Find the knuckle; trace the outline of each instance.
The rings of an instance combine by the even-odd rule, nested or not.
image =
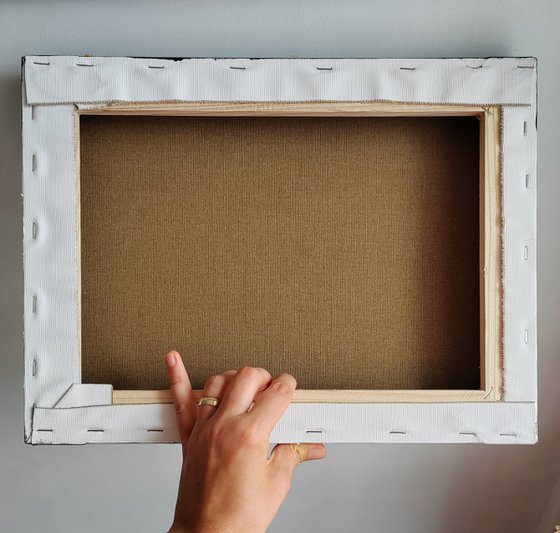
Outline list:
[[[272,376],[270,374],[265,368],[261,367],[256,367],[256,370],[264,376],[265,376],[269,379],[271,379]]]
[[[241,431],[239,436],[239,440],[242,445],[246,447],[256,447],[260,445],[265,437],[260,430],[255,427],[251,425],[246,427]]]
[[[237,374],[240,378],[253,379],[257,377],[259,372],[257,368],[255,367],[247,366],[243,366],[238,370]]]
[[[173,387],[181,384],[183,380],[182,379],[181,377],[174,374],[173,374],[170,379],[170,383],[171,387]]]
[[[215,423],[210,425],[207,430],[207,438],[209,445],[214,446],[221,444],[222,437],[223,433],[221,425]]]
[[[284,396],[288,396],[292,394],[293,392],[293,388],[289,385],[286,383],[282,381],[275,381],[270,387],[273,392],[280,395]]]
[[[297,381],[295,377],[291,374],[287,373],[283,373],[278,376],[278,377],[282,377],[283,381],[288,382],[290,382],[293,386],[294,390],[297,386]]]
[[[186,402],[180,402],[175,404],[175,411],[177,415],[181,414],[187,411],[187,406]]]
[[[297,460],[298,462],[302,462],[304,458],[304,455],[303,450],[300,445],[295,444],[290,446],[290,449],[292,453]]]
[[[209,376],[206,381],[204,387],[205,389],[218,382],[220,378],[220,375],[216,374]]]

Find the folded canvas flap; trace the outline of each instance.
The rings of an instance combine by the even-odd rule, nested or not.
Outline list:
[[[535,85],[536,62],[535,58],[395,59],[228,59],[194,58],[178,60],[101,57],[55,56],[27,56],[25,61],[26,99],[28,105],[45,104],[117,102],[242,101],[384,101],[473,104],[530,105]]]
[[[86,384],[74,383],[68,390],[56,403],[53,407],[56,408],[83,407],[106,405],[112,405],[112,395],[113,389],[112,385],[100,384]]]

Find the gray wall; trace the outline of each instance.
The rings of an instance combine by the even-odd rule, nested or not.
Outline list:
[[[327,459],[299,466],[291,492],[269,532],[320,532],[453,533],[471,532],[548,533],[560,519],[560,434],[558,373],[560,369],[560,209],[560,146],[560,67],[557,55],[560,43],[560,4],[553,1],[472,0],[460,3],[445,1],[334,1],[330,0],[197,1],[10,1],[0,1],[0,416],[0,532],[149,532],[166,531],[172,514],[180,464],[180,448],[170,445],[131,445],[68,447],[30,447],[23,445],[22,368],[22,254],[20,156],[20,57],[25,54],[74,54],[154,56],[345,57],[454,57],[535,55],[539,58],[538,271],[540,386],[540,442],[537,446],[429,445],[329,445]]]

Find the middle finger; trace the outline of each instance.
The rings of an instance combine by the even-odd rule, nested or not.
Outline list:
[[[246,413],[254,400],[258,392],[266,389],[272,379],[272,377],[268,371],[263,368],[257,367],[246,366],[239,369],[225,392],[220,405],[220,413],[235,415]]]

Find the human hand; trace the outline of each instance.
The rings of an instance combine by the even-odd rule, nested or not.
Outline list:
[[[268,458],[269,437],[274,427],[291,402],[297,381],[291,374],[283,373],[274,378],[265,369],[247,366],[209,377],[205,384],[203,395],[221,399],[217,407],[206,405],[198,406],[186,371],[180,355],[173,350],[165,356],[182,444],[183,461],[174,521],[169,533],[264,533],[273,519],[290,488],[292,475],[298,465],[304,461],[324,458],[326,447],[321,443],[277,444]]]

